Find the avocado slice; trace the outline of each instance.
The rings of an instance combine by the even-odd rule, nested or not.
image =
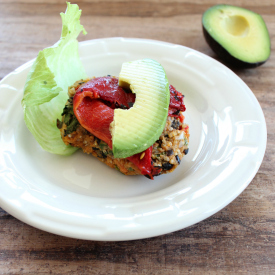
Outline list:
[[[165,126],[168,114],[170,98],[169,85],[166,74],[162,66],[157,62],[151,59],[143,59],[135,61],[124,63],[119,76],[119,85],[124,88],[129,89],[136,94],[136,99],[133,107],[127,110],[123,109],[115,109],[114,114],[114,119],[111,125],[112,141],[113,153],[115,158],[125,158],[141,152],[149,148],[157,140],[158,140]]]
[[[226,63],[228,63],[236,67],[247,68],[257,67],[265,62],[269,58],[271,47],[269,34],[265,23],[263,19],[259,14],[243,8],[230,5],[215,5],[204,12],[202,19],[203,31],[205,39],[214,52]]]

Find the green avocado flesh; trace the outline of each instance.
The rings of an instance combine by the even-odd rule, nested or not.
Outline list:
[[[229,5],[217,5],[210,8],[203,14],[202,21],[205,38],[209,45],[218,56],[225,61],[233,64],[242,66],[253,67],[263,64],[270,57],[270,49],[271,47],[269,34],[263,18],[258,14],[243,8]]]
[[[127,110],[123,109],[115,109],[114,116],[114,120],[111,124],[112,142],[114,158],[125,158],[141,152],[148,148],[157,140],[158,140],[165,126],[168,114],[170,98],[169,85],[164,68],[157,62],[150,59],[144,59],[123,64],[119,77],[119,85],[124,88],[130,88],[132,92],[136,94],[136,99],[133,107]]]

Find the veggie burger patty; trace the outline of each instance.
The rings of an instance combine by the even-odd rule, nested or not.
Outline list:
[[[135,95],[129,90],[123,89],[118,86],[118,78],[111,76],[87,79],[78,81],[68,89],[68,94],[69,98],[63,110],[62,117],[62,121],[57,120],[57,125],[60,130],[62,139],[66,145],[77,147],[82,149],[84,153],[91,154],[107,165],[118,170],[125,175],[144,175],[151,179],[155,176],[171,172],[179,165],[184,155],[188,154],[189,134],[189,127],[184,122],[183,112],[185,111],[185,106],[183,102],[183,95],[177,91],[172,85],[169,86],[170,94],[170,102],[167,120],[164,130],[158,140],[150,147],[146,150],[129,158],[114,158],[110,143],[108,119],[112,116],[112,110],[117,108],[128,109],[133,106],[135,99]],[[93,106],[86,115],[96,117],[95,122],[91,125],[93,133],[84,128],[81,123],[77,118],[74,111],[74,103],[77,99],[75,97],[77,92],[83,92],[82,87],[89,86],[93,92],[93,98],[89,97],[86,101],[87,106]]]

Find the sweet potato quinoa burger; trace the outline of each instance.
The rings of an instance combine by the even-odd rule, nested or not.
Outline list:
[[[152,145],[138,153],[132,155],[125,158],[115,157],[112,149],[113,145],[112,140],[112,123],[114,120],[115,109],[128,110],[134,106],[136,98],[136,94],[132,92],[130,88],[120,83],[119,78],[112,76],[106,76],[104,77],[97,77],[78,81],[68,89],[68,100],[63,110],[62,117],[62,121],[58,120],[57,125],[60,130],[62,138],[65,144],[81,148],[85,153],[90,154],[109,166],[118,170],[125,175],[143,175],[151,179],[155,176],[171,172],[179,165],[183,156],[188,153],[189,133],[189,127],[184,122],[183,112],[185,111],[184,96],[171,85],[168,86],[169,94],[168,110],[163,129],[157,139]],[[156,62],[151,60],[138,60],[129,64],[152,62]],[[151,98],[144,104],[150,109],[150,102],[155,101]],[[138,137],[140,127],[134,128],[133,130]]]

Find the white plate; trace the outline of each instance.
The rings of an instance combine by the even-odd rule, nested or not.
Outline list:
[[[153,182],[142,176],[125,176],[80,151],[69,157],[53,155],[42,150],[25,126],[21,104],[23,89],[27,74],[33,61],[28,62],[4,78],[0,85],[0,206],[17,218],[33,226],[56,234],[83,239],[96,240],[130,240],[155,236],[178,230],[199,222],[220,210],[232,201],[244,190],[254,177],[262,161],[266,146],[266,124],[260,105],[247,85],[230,70],[218,62],[203,54],[185,47],[157,41],[137,39],[111,38],[88,41],[80,43],[80,55],[89,76],[118,75],[123,62],[149,57],[160,62],[166,70],[170,83],[185,95],[186,111],[186,121],[190,126],[190,151],[181,164],[173,173],[156,177]]]

